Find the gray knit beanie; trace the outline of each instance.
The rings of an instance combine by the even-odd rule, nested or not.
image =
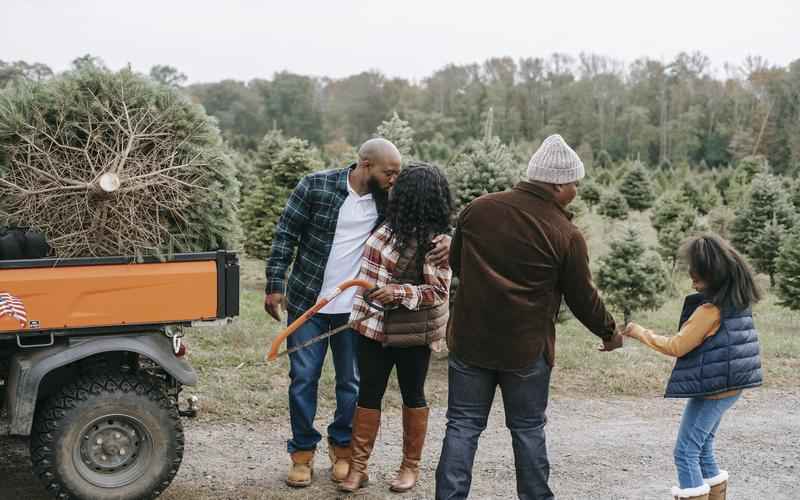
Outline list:
[[[530,181],[539,181],[551,184],[565,184],[576,182],[585,176],[585,171],[583,163],[577,154],[564,140],[560,135],[555,134],[546,138],[530,159],[527,171],[527,176]]]

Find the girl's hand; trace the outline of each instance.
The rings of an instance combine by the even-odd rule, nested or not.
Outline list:
[[[372,293],[370,297],[371,299],[379,302],[384,305],[388,305],[398,303],[402,300],[400,294],[401,286],[396,284],[389,284]]]
[[[625,329],[621,332],[623,336],[631,338],[638,338],[637,334],[636,333],[636,329],[638,325],[632,322],[626,325]]]

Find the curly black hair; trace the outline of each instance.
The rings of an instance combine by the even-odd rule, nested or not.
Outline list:
[[[412,162],[401,171],[391,191],[387,205],[385,222],[392,233],[398,251],[402,253],[408,246],[416,244],[416,263],[421,267],[424,255],[433,247],[432,238],[437,235],[449,232],[454,204],[448,182],[443,172],[437,166],[421,162]]]

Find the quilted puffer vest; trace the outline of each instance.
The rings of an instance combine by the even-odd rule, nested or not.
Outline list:
[[[384,316],[384,332],[386,336],[383,345],[389,347],[410,347],[427,345],[437,340],[444,338],[449,314],[449,305],[448,300],[439,305],[426,307],[416,310],[410,310],[402,306],[387,311]],[[399,258],[392,280],[393,283],[418,285],[424,283],[421,267],[416,263],[416,245],[409,245]]]
[[[701,345],[677,360],[666,388],[665,398],[684,398],[708,396],[732,390],[761,386],[763,380],[761,367],[759,344],[751,310],[736,311],[729,309],[722,310],[720,327],[716,334],[704,341]],[[700,293],[687,296],[684,304],[679,329],[700,305],[708,302]]]

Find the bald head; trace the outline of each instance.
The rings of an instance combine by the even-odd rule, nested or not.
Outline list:
[[[401,159],[400,152],[393,143],[383,138],[373,138],[363,143],[358,151],[359,162],[367,161],[371,164],[400,163]]]
[[[358,152],[359,161],[357,170],[360,176],[362,171],[365,183],[369,186],[371,191],[381,190],[386,193],[392,186],[401,169],[401,155],[395,145],[383,138],[374,138],[363,143]]]

